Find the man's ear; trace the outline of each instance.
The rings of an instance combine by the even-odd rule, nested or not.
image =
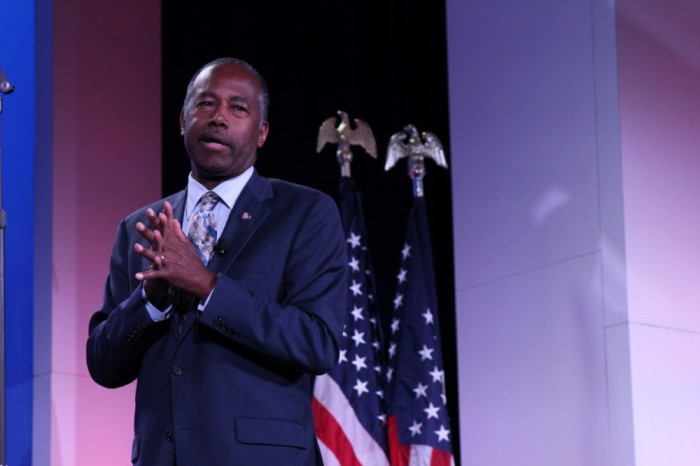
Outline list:
[[[181,110],[179,119],[180,127],[180,134],[183,135],[184,135],[185,122],[184,115],[184,110]]]
[[[259,130],[258,142],[257,146],[258,148],[262,148],[266,140],[268,134],[269,128],[269,124],[266,120],[262,125]]]

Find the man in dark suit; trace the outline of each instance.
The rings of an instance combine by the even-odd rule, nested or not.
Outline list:
[[[145,466],[244,465],[321,465],[310,408],[313,375],[327,372],[338,360],[346,287],[346,248],[337,207],[330,197],[309,188],[261,177],[253,168],[258,148],[262,147],[268,134],[267,112],[268,96],[264,80],[249,64],[235,59],[219,59],[198,70],[188,87],[180,121],[191,168],[187,189],[132,213],[120,223],[112,253],[103,306],[90,320],[86,362],[93,380],[106,387],[120,387],[137,380],[132,463]]]

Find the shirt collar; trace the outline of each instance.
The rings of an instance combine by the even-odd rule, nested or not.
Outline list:
[[[229,210],[232,209],[237,199],[254,172],[254,167],[252,166],[238,176],[227,180],[220,183],[212,190],[220,197],[224,204]],[[187,197],[185,209],[186,221],[191,216],[199,201],[202,195],[209,191],[208,189],[194,179],[191,172],[188,177],[187,193]]]

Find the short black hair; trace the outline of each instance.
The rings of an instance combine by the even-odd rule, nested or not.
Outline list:
[[[187,87],[183,107],[183,113],[187,106],[193,90],[195,81],[202,71],[209,67],[225,64],[231,64],[240,66],[254,74],[260,83],[260,92],[258,97],[260,112],[260,119],[259,126],[261,127],[267,121],[269,102],[269,94],[266,82],[260,73],[251,65],[247,62],[241,59],[230,57],[223,57],[214,60],[202,66],[192,77]]]

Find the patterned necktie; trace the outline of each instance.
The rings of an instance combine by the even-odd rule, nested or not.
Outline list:
[[[211,257],[217,238],[216,223],[216,219],[212,212],[214,207],[221,199],[216,193],[209,191],[200,198],[199,207],[195,213],[188,232],[188,237],[192,243],[196,246],[201,260],[206,265]]]

